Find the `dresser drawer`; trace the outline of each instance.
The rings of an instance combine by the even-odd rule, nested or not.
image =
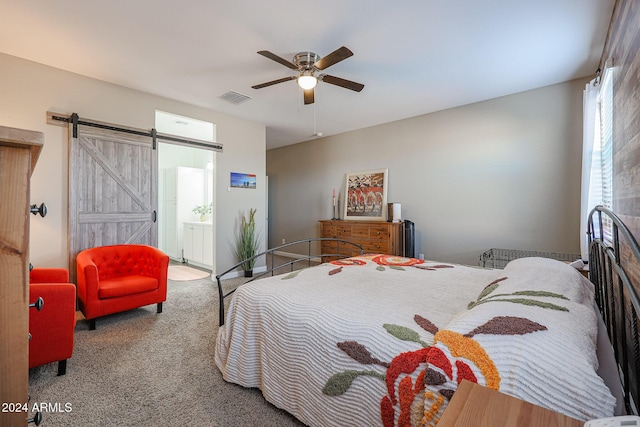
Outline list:
[[[337,227],[333,224],[323,224],[322,227],[322,237],[329,238],[335,238],[337,235]]]
[[[371,226],[369,230],[369,238],[373,240],[387,240],[390,238],[389,227],[385,226]]]
[[[337,249],[337,242],[333,241],[322,241],[321,244],[321,249],[322,253],[327,253],[332,252],[330,253],[335,253]]]
[[[366,242],[355,242],[362,245],[366,253],[375,253],[390,254],[389,243],[384,241],[368,241]]]
[[[344,245],[344,244],[340,246],[338,254],[345,255],[349,257],[357,256],[361,255],[360,251],[356,246],[350,245]],[[356,243],[358,242],[353,242]]]
[[[342,255],[348,257],[360,255],[360,250],[356,247],[347,243],[334,241],[330,242],[326,241],[321,242],[321,252],[324,254],[337,254]],[[332,257],[323,257],[323,262],[326,262],[338,259],[338,257]]]
[[[352,226],[351,229],[351,236],[355,239],[368,239],[369,237],[370,231],[370,227],[365,225],[366,226]]]
[[[352,235],[352,230],[350,226],[337,225],[336,230],[336,236],[339,238],[344,238],[351,237]]]
[[[321,222],[321,236],[327,238],[336,238],[345,240],[360,245],[366,253],[378,253],[401,256],[403,253],[403,227],[402,223],[395,223],[376,221],[342,220],[325,220]],[[351,246],[340,245],[340,254],[347,254],[351,256],[359,254],[358,250]],[[332,246],[328,246],[329,242],[322,242],[322,252],[327,253],[338,253],[338,247],[334,242]]]

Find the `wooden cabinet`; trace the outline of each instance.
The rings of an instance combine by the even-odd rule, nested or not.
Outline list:
[[[213,225],[210,223],[186,222],[184,224],[183,240],[184,246],[183,258],[189,261],[205,267],[213,268]]]
[[[459,386],[445,410],[438,423],[438,427],[545,427],[549,426],[566,427],[582,427],[584,423],[564,415],[482,386],[464,379]]]
[[[403,231],[404,233],[403,223],[399,222],[365,221],[333,220],[320,221],[321,227],[321,237],[326,238],[336,238],[341,239],[361,245],[366,253],[379,253],[402,256],[404,251]],[[321,244],[322,253],[333,253],[351,256],[359,254],[356,248],[349,246],[341,246],[340,248],[336,242],[327,242],[323,241]]]
[[[43,133],[4,127],[0,127],[0,187],[2,191],[2,202],[0,208],[0,362],[0,401],[4,403],[27,404],[28,396],[28,364],[29,278],[28,274],[29,254],[29,231],[30,177],[40,152],[44,138]],[[0,426],[27,426],[27,413],[18,411],[0,414]]]

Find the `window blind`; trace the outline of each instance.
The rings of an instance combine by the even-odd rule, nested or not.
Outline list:
[[[600,155],[601,204],[608,209],[612,209],[613,199],[613,162],[612,158],[613,144],[613,74],[610,68],[607,68],[603,75],[598,101],[599,125],[596,131],[596,141],[599,141]],[[603,225],[605,238],[611,240],[612,226],[611,222],[607,220]]]

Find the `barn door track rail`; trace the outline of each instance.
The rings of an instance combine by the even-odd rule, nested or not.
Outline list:
[[[223,151],[223,145],[218,143],[160,133],[157,132],[155,128],[148,130],[139,129],[111,124],[89,119],[81,119],[77,113],[67,114],[47,112],[47,123],[52,125],[65,126],[65,124],[72,124],[73,138],[77,138],[78,132],[78,125],[81,125],[103,129],[142,136],[152,137],[153,149],[156,149],[158,140],[161,140],[178,144],[201,148],[221,152]]]

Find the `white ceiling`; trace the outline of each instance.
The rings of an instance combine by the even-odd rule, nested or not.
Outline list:
[[[267,130],[267,149],[312,139],[315,131],[327,136],[593,75],[599,61],[615,0],[233,0],[0,0],[0,52],[266,124]],[[255,91],[250,86],[288,76],[296,72],[255,53],[265,49],[289,60],[299,51],[312,51],[323,57],[341,46],[348,46],[355,55],[324,70],[329,74],[365,84],[365,88],[359,93],[321,82],[316,89],[316,103],[306,107],[294,80]],[[219,98],[228,91],[235,91],[253,98],[236,106]]]

